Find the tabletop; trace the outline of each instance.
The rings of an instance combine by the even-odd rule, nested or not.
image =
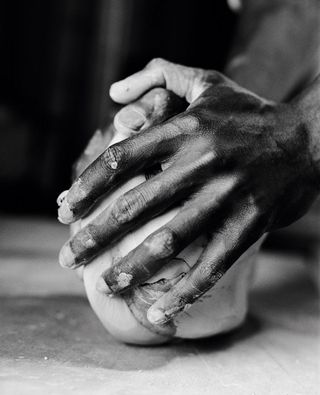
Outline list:
[[[58,251],[68,236],[67,228],[50,219],[36,218],[13,218],[1,216],[0,221],[0,391],[1,395],[76,394],[140,394],[167,394],[270,395],[320,395],[320,333],[319,296],[309,277],[302,256],[261,253],[256,266],[256,279],[251,293],[248,319],[241,328],[231,333],[197,341],[180,341],[167,345],[149,348],[122,344],[113,339],[104,329],[93,313],[86,299],[82,283],[73,272],[61,269],[57,262]]]

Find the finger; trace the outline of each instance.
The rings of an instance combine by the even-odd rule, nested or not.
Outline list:
[[[227,198],[236,186],[234,179],[216,178],[210,189],[201,191],[201,195],[187,203],[172,220],[153,233],[118,263],[102,274],[102,280],[99,281],[99,289],[108,293],[115,292],[113,293],[121,292],[137,284],[141,284],[151,277],[182,250],[207,229],[213,219],[221,209],[221,205]],[[123,281],[124,277],[128,281]]]
[[[72,180],[76,180],[76,179],[90,164],[95,161],[100,154],[104,151],[109,144],[113,137],[114,133],[114,129],[110,125],[102,129],[97,129],[89,141],[87,146],[84,151],[72,166]],[[56,200],[58,207],[65,205],[64,201],[69,191],[65,190],[60,193]],[[58,212],[58,220],[64,224],[64,222],[60,214]]]
[[[187,308],[213,286],[226,272],[241,255],[256,241],[261,237],[264,232],[264,226],[259,218],[255,209],[246,207],[242,212],[236,214],[230,219],[225,222],[213,235],[210,243],[197,262],[187,274],[152,306],[150,308],[147,314],[148,320],[154,324],[162,324],[170,320],[180,312]]]
[[[93,135],[84,151],[73,166],[73,180],[75,180],[92,162],[98,158],[108,146],[116,132],[124,139],[129,137],[136,132],[158,124],[183,111],[186,107],[186,102],[171,92],[161,88],[155,88],[140,99],[133,103],[125,107],[118,112],[114,118],[114,128],[110,125],[102,129],[98,129]],[[66,195],[66,190],[58,197],[57,201],[60,206]]]
[[[73,179],[77,178],[88,166],[90,164],[106,149],[113,137],[114,133],[113,126],[109,125],[101,129],[97,129],[92,136],[83,152],[77,160],[73,166],[72,175],[73,173]]]
[[[108,146],[116,132],[124,139],[129,137],[139,131],[158,124],[183,111],[186,107],[186,102],[173,93],[161,88],[155,88],[140,99],[119,111],[114,118],[114,128],[110,125],[102,129],[98,129],[93,135],[84,151],[76,162],[73,167],[73,180],[75,180],[92,162],[98,158]],[[65,190],[57,199],[58,205],[61,205],[67,193]],[[136,115],[143,120],[143,125],[137,120]]]
[[[116,115],[114,119],[114,125],[117,131],[134,134],[134,132],[139,131],[163,122],[173,116],[185,110],[187,106],[186,102],[172,92],[162,88],[155,88],[150,91],[134,102],[122,108]]]
[[[132,102],[151,89],[157,87],[163,87],[173,92],[177,95],[185,99],[190,103],[202,93],[208,86],[205,76],[207,72],[205,70],[187,67],[169,62],[163,59],[158,58],[153,60],[142,70],[120,81],[113,84],[110,89],[110,97],[116,102],[124,104]]]
[[[120,132],[128,137],[136,131],[145,129],[160,123],[177,114],[185,110],[187,106],[186,102],[176,95],[166,89],[160,88],[156,88],[148,92],[142,97],[135,102],[124,107],[115,114],[114,121],[114,126],[117,132]],[[109,123],[106,127],[96,130],[89,141],[85,149],[78,159],[73,167],[73,178],[78,177],[90,163],[92,163],[107,147],[110,143],[114,135],[114,130]]]
[[[73,184],[70,189],[60,202],[61,204],[58,211],[59,219],[62,223],[69,224],[84,216],[95,202],[99,198],[130,176],[131,177],[140,172],[146,165],[151,166],[166,158],[176,151],[176,147],[175,136],[179,133],[179,129],[177,125],[170,122],[147,130],[137,135],[111,146],[100,155],[80,176]]]
[[[72,268],[73,269],[87,263],[101,251],[105,247],[116,241],[126,233],[142,224],[159,213],[190,192],[190,190],[193,186],[189,179],[189,169],[185,169],[185,173],[181,175],[181,169],[177,166],[171,166],[166,170],[134,188],[118,198],[112,205],[108,207],[72,238],[64,245],[60,253],[60,264],[64,267]]]
[[[81,228],[81,220],[80,220],[76,222],[72,224],[71,224],[70,228],[70,232],[71,236],[74,236]],[[83,281],[83,271],[84,267],[82,266],[78,268],[77,267],[76,272],[77,276]]]

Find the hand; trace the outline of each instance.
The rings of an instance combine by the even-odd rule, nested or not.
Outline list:
[[[289,224],[301,216],[309,207],[319,192],[319,182],[310,153],[309,133],[296,103],[278,104],[265,100],[244,89],[217,72],[183,67],[160,59],[152,61],[145,69],[130,77],[113,85],[110,92],[112,98],[119,103],[129,103],[154,87],[165,87],[190,103],[187,110],[158,126],[153,127],[107,149],[73,184],[59,210],[59,215],[63,222],[70,223],[85,215],[101,195],[109,191],[125,179],[159,162],[165,166],[164,171],[120,197],[114,204],[74,236],[62,249],[60,259],[64,266],[75,267],[86,264],[106,246],[115,241],[132,229],[175,204],[181,207],[176,217],[149,237],[102,276],[112,292],[119,292],[147,280],[164,264],[175,256],[201,233],[206,232],[210,238],[210,242],[194,267],[166,294],[150,308],[148,316],[151,322],[158,323],[164,322],[193,302],[214,285],[244,251],[266,232]],[[124,287],[119,280],[119,274],[130,274],[131,282]]]
[[[96,130],[82,153],[73,165],[72,178],[75,181],[85,169],[96,159],[102,154],[109,145],[115,134],[124,138],[134,135],[151,126],[162,122],[174,115],[186,109],[187,103],[172,92],[161,88],[154,88],[140,98],[121,109],[115,116],[112,123],[108,123],[105,127]],[[71,224],[70,232],[73,237],[81,228],[81,218]],[[83,278],[83,265],[75,269],[81,281]],[[57,202],[59,206],[67,191],[59,195]]]

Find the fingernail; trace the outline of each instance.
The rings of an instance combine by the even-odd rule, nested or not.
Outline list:
[[[65,224],[69,224],[73,222],[74,220],[74,216],[72,211],[70,210],[68,202],[65,197],[64,199],[61,203],[61,205],[58,210],[58,219],[61,223]]]
[[[59,256],[59,262],[62,267],[67,268],[72,268],[75,264],[75,255],[72,251],[69,245],[70,244],[65,244],[60,251]]]
[[[139,129],[146,122],[146,118],[144,114],[135,110],[132,109],[128,110],[124,109],[119,113],[118,117],[118,121],[124,125],[125,126],[130,128],[131,129]]]
[[[103,278],[104,277],[99,277],[98,281],[97,279],[96,287],[97,291],[108,295],[112,294],[112,292],[108,286]]]
[[[147,317],[150,323],[155,324],[161,324],[165,323],[168,319],[165,315],[164,311],[163,311],[159,309],[153,309],[152,307],[148,310],[147,315]]]

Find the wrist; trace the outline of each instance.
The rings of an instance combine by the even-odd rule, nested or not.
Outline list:
[[[254,62],[247,53],[239,53],[231,58],[227,64],[224,71],[227,76],[233,80],[238,84],[243,87],[263,97],[267,97],[266,86],[270,84],[266,84],[267,77],[266,74],[268,74],[265,68],[262,67],[263,73],[258,71],[259,67],[256,62]]]
[[[285,100],[289,93],[292,89],[296,81],[295,76],[288,75],[292,73],[292,69],[289,74],[287,71],[283,79],[283,67],[282,63],[277,61],[272,57],[269,59],[264,55],[260,53],[252,53],[249,51],[244,51],[230,58],[224,70],[226,75],[240,85],[262,97],[267,99],[279,102]]]

